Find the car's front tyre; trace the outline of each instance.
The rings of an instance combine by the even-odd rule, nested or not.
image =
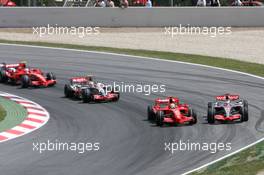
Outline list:
[[[157,113],[156,122],[157,126],[158,126],[162,127],[164,124],[164,115],[163,111],[158,111]]]
[[[27,88],[31,85],[31,81],[28,75],[23,75],[21,78],[21,87],[23,88]]]
[[[244,100],[244,102],[243,109],[241,110],[243,110],[241,118],[243,118],[243,121],[248,121],[248,117],[249,119],[248,114],[248,104],[247,100]]]
[[[70,86],[66,84],[65,83],[64,90],[64,94],[66,98],[72,98],[73,96],[73,94]]]
[[[86,90],[85,88],[82,92],[82,97],[83,103],[88,103],[92,101],[92,94],[90,89],[88,87]]]
[[[148,120],[150,121],[154,120],[154,114],[152,108],[152,106],[148,106],[147,110]]]
[[[8,78],[4,69],[1,69],[0,72],[0,82],[2,83],[6,83],[8,79]]]
[[[207,117],[208,123],[212,124],[215,123],[215,110],[213,106],[213,103],[211,102],[208,103],[208,108]]]

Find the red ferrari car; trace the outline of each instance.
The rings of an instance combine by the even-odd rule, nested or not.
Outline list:
[[[248,121],[248,104],[247,100],[240,99],[239,95],[238,95],[224,94],[226,95],[217,96],[215,101],[213,102],[209,102],[208,105],[208,112],[207,117],[208,123],[215,123],[216,119],[218,121],[234,121],[239,120],[240,122],[247,121]]]
[[[188,124],[192,125],[197,123],[197,116],[196,114],[189,105],[185,104],[180,104],[180,102],[178,98],[174,97],[168,97],[164,99],[159,98],[155,100],[155,105],[153,106],[148,106],[148,120],[151,121],[155,121],[157,125],[158,126],[162,126],[166,123],[167,124]]]
[[[27,68],[26,64],[25,63],[13,64],[7,64],[3,63],[1,66],[0,73],[0,82],[5,83],[10,82],[8,83],[16,84],[16,85],[20,84],[22,88],[28,88],[29,86],[34,87],[45,87],[52,86],[56,84],[56,78],[54,74],[52,73],[47,73],[45,77],[44,73],[39,69],[33,68]]]

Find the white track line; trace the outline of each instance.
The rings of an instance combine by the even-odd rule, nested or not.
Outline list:
[[[206,65],[191,63],[184,62],[180,61],[168,60],[163,59],[155,58],[140,56],[136,56],[124,54],[111,53],[107,52],[91,51],[82,50],[76,49],[58,48],[54,47],[36,46],[30,45],[16,44],[12,44],[0,43],[0,45],[12,46],[16,46],[34,48],[40,48],[53,50],[57,50],[70,51],[88,53],[93,53],[110,55],[123,56],[133,58],[143,59],[159,61],[164,62],[168,62],[182,64],[208,68],[220,70],[230,72],[244,75],[252,77],[259,79],[264,80],[264,77],[258,76],[251,74],[243,72],[233,70],[222,68],[215,67]],[[224,159],[231,156],[248,148],[255,145],[260,142],[264,141],[264,138],[262,138],[253,143],[231,153],[224,156],[209,163],[203,165],[190,171],[184,173],[181,175],[186,175],[199,170]]]

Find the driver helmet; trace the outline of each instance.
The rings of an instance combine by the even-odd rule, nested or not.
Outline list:
[[[98,83],[96,84],[98,88],[103,88],[103,84],[102,83]]]
[[[226,102],[228,103],[232,102],[231,101],[229,97],[229,94],[227,94],[226,97]]]
[[[89,75],[85,78],[89,81],[93,81],[93,80],[92,76]]]
[[[29,74],[27,73],[29,73],[29,69],[27,67],[25,70],[25,73]]]
[[[174,102],[173,97],[169,97],[169,103],[173,103]]]
[[[26,68],[26,62],[22,61],[24,62],[20,62],[19,65],[19,67],[23,69],[24,68]]]
[[[89,84],[91,87],[95,87],[95,86],[94,82],[90,81],[92,82],[89,82]]]
[[[176,108],[176,104],[175,103],[171,103],[170,105],[170,109],[175,109]]]

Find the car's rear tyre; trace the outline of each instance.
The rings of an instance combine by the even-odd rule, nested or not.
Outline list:
[[[164,124],[164,115],[163,111],[158,111],[157,114],[156,118],[156,122],[157,126],[158,126],[162,127]]]
[[[64,94],[66,98],[72,98],[73,97],[73,93],[69,85],[67,84],[65,84],[64,89]]]
[[[193,125],[197,123],[197,113],[192,109],[190,109],[190,114],[192,115],[188,116],[193,118],[193,119],[190,123],[190,125]]]
[[[208,105],[208,109],[207,116],[208,123],[212,124],[215,123],[215,110],[211,101],[210,103],[209,101]]]
[[[244,100],[243,110],[242,115],[242,117],[241,117],[243,121],[248,121],[248,104],[247,100]]]
[[[83,103],[88,103],[92,101],[92,94],[90,89],[88,87],[86,90],[85,88],[82,92],[82,97]]]
[[[2,64],[1,70],[6,70],[7,68],[6,67],[6,63],[4,62],[0,64]]]
[[[31,82],[31,81],[28,75],[22,75],[21,80],[21,87],[24,88],[28,88],[30,86]]]
[[[47,80],[56,80],[56,76],[51,72],[47,73],[46,76]]]
[[[1,69],[0,72],[0,82],[2,83],[6,83],[8,80],[8,78],[4,69]]]

